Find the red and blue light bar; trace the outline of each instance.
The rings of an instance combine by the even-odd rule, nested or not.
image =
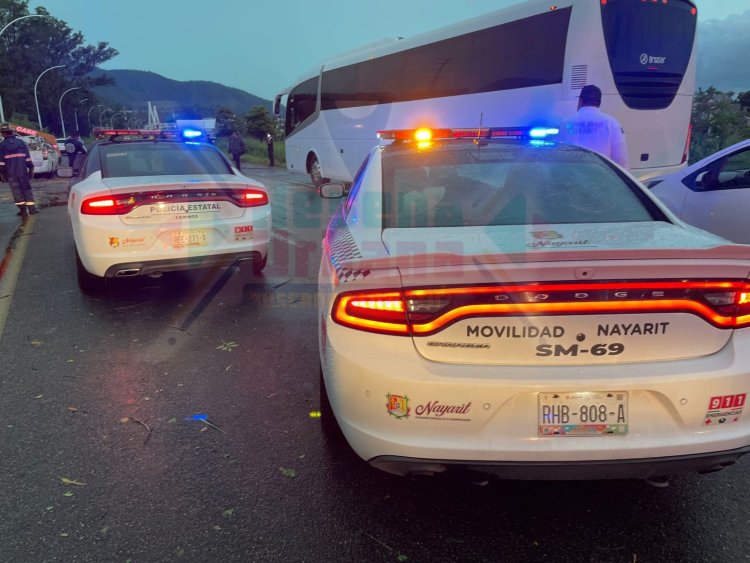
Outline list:
[[[473,139],[508,138],[525,139],[541,139],[559,134],[559,129],[555,127],[485,127],[481,128],[459,128],[455,129],[445,128],[434,129],[426,128],[381,130],[377,132],[379,139],[383,140],[428,142],[440,139],[462,138]]]

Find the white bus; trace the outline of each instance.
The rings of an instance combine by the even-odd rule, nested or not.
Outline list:
[[[689,144],[691,109],[695,86],[695,39],[698,10],[690,0],[556,0],[532,0],[412,38],[388,40],[350,52],[327,62],[275,97],[275,114],[286,97],[286,157],[288,170],[308,174],[316,186],[328,179],[350,182],[370,149],[377,143],[377,130],[425,127],[465,128],[477,126],[494,127],[556,126],[562,119],[576,111],[578,95],[585,84],[596,84],[603,92],[601,109],[617,118],[626,132],[632,173],[643,179],[677,170],[686,164]]]

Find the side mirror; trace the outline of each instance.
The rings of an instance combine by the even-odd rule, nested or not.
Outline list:
[[[273,106],[273,112],[275,115],[279,115],[280,113],[281,99],[282,95],[277,95],[275,98]]]
[[[344,183],[324,183],[319,188],[319,193],[320,197],[327,199],[338,199],[344,197],[347,191]]]

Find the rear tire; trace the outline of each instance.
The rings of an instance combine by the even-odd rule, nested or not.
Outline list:
[[[331,180],[327,178],[323,178],[319,161],[314,154],[311,158],[309,167],[311,180],[313,184],[316,189],[320,187],[321,185],[330,181]]]
[[[82,293],[89,295],[97,295],[102,293],[106,287],[106,278],[94,275],[87,271],[82,263],[76,247],[75,251],[76,263],[77,279],[79,287]]]

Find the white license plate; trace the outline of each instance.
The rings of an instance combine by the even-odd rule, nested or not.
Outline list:
[[[614,391],[612,392],[574,392],[540,393],[538,397],[538,412],[539,436],[595,436],[628,434],[628,393]]]
[[[178,248],[196,246],[208,246],[208,237],[206,229],[193,229],[195,230],[177,231],[172,233],[173,247]]]

